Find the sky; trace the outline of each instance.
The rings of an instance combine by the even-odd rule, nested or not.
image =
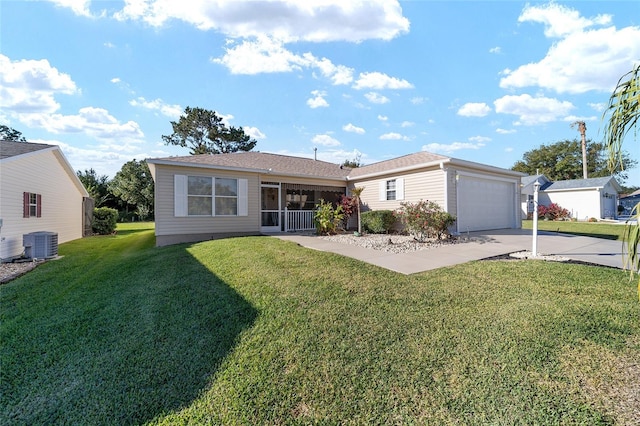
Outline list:
[[[59,144],[74,170],[94,169],[98,174],[113,177],[127,161],[189,154],[188,148],[164,145],[161,137],[172,133],[171,121],[177,121],[187,106],[214,110],[229,126],[241,127],[258,142],[254,150],[319,159],[335,163],[358,159],[365,165],[422,150],[510,169],[526,152],[545,144],[581,138],[572,122],[585,121],[588,139],[602,141],[602,112],[619,78],[640,61],[640,1],[592,1],[538,2],[506,1],[286,0],[243,1],[239,0],[137,0],[115,1],[63,0],[18,1],[4,0],[0,4],[0,122],[20,131],[31,142]],[[640,141],[629,137],[623,146],[640,163]],[[626,185],[640,186],[640,168],[630,170]]]

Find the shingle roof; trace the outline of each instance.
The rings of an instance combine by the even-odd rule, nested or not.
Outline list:
[[[318,177],[344,180],[352,169],[332,163],[305,158],[258,152],[237,152],[234,153],[210,155],[206,154],[152,159],[146,160],[150,163],[183,163],[187,165],[195,165],[203,167],[221,167],[225,168],[258,170],[274,174]]]
[[[1,140],[0,143],[0,159],[4,159],[37,151],[54,147],[54,145],[42,144],[36,143],[20,142]]]
[[[590,178],[584,179],[580,179],[566,180],[553,182],[548,186],[543,189],[547,191],[576,189],[597,188],[603,187],[613,178],[609,176],[609,177]]]
[[[251,151],[212,155],[208,154],[148,159],[149,164],[179,165],[209,168],[223,168],[242,171],[253,171],[277,175],[298,176],[345,180],[350,180],[417,169],[429,165],[436,165],[442,162],[498,172],[506,172],[514,176],[521,176],[521,173],[499,168],[422,151],[352,169],[328,162],[284,155],[256,152]]]
[[[536,180],[540,180],[541,186],[550,181],[542,174],[537,174],[539,175],[534,175],[524,176],[521,178],[521,182],[523,186],[527,186],[534,183]]]
[[[435,163],[441,161],[451,159],[448,157],[423,151],[387,160],[363,166],[353,169],[349,175],[349,179],[353,179],[362,176],[372,174],[386,172],[391,172],[395,170],[431,163]]]

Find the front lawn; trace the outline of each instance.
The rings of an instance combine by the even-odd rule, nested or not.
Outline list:
[[[60,246],[61,260],[47,262],[28,274],[0,288],[0,424],[325,424],[629,424],[640,417],[637,394],[640,383],[640,317],[635,286],[623,270],[539,261],[483,261],[406,276],[334,254],[310,250],[271,237],[248,237],[155,248],[153,230],[130,227],[113,236],[87,238]]]
[[[593,237],[614,240],[622,240],[625,227],[623,224],[618,224],[598,222],[584,222],[562,221],[558,221],[538,220],[538,229],[544,231],[548,231]],[[533,220],[523,220],[522,225],[523,229],[532,229],[533,224]]]

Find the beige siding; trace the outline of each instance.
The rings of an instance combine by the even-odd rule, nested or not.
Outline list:
[[[416,202],[422,200],[428,200],[436,202],[444,209],[445,207],[445,192],[444,183],[445,172],[438,168],[433,168],[429,169],[423,169],[415,172],[392,175],[388,175],[371,179],[358,180],[350,182],[350,188],[357,187],[365,187],[361,197],[363,204],[363,211],[370,210],[395,210],[400,208],[400,202]],[[404,195],[403,200],[396,200],[392,201],[380,200],[380,185],[388,180],[404,178]]]
[[[49,150],[4,160],[0,167],[0,216],[3,222],[0,231],[0,258],[6,259],[18,256],[24,251],[22,238],[23,234],[40,231],[49,231],[58,233],[58,242],[62,243],[82,237],[82,201],[84,195],[62,165],[53,151]],[[42,195],[42,217],[23,218],[23,192],[37,193]]]
[[[211,234],[211,239],[217,234],[257,234],[260,230],[260,180],[258,174],[226,171],[217,171],[200,168],[179,167],[162,165],[155,165],[156,170],[155,175],[155,231],[157,236],[182,235],[202,235]],[[174,207],[174,175],[204,176],[213,177],[244,179],[248,179],[248,216],[218,217],[176,217]]]

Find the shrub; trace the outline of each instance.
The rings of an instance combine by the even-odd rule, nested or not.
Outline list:
[[[538,218],[542,218],[548,220],[561,220],[569,218],[570,214],[568,210],[562,207],[555,203],[551,203],[549,206],[538,205]]]
[[[590,217],[588,220],[588,222],[598,222],[598,220],[594,217]]]
[[[351,216],[357,213],[357,201],[356,197],[350,197],[345,195],[341,195],[340,199],[339,204],[343,209],[344,217],[341,224],[342,228],[346,230],[348,226],[348,222]]]
[[[368,211],[361,213],[361,224],[364,231],[375,234],[380,234],[389,233],[392,229],[396,221],[393,211],[389,210],[375,210],[371,211]]]
[[[118,211],[114,209],[106,207],[102,207],[98,208],[95,208],[93,212],[93,219],[92,228],[95,233],[102,235],[108,235],[114,233],[116,229],[118,217]]]
[[[417,203],[401,203],[401,208],[395,213],[404,226],[405,230],[419,242],[423,242],[430,237],[434,237],[439,239],[448,234],[448,227],[454,223],[457,218],[447,212],[443,211],[437,203],[430,201],[425,201],[421,200]]]
[[[320,204],[316,204],[315,209],[314,221],[316,228],[317,234],[327,234],[325,235],[335,234],[344,217],[342,206],[337,206],[335,209],[332,204],[326,202],[322,199],[320,199]]]

